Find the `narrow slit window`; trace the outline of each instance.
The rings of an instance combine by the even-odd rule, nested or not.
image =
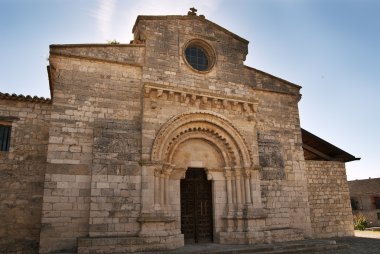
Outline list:
[[[0,125],[0,151],[9,151],[10,144],[11,132],[11,126],[9,125]]]

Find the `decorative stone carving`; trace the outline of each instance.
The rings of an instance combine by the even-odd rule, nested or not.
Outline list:
[[[223,170],[225,178],[226,196],[225,218],[228,225],[228,230],[242,233],[247,231],[250,224],[256,223],[252,220],[263,220],[263,215],[257,211],[262,208],[260,196],[260,183],[258,161],[253,161],[259,156],[254,156],[242,134],[238,128],[224,116],[209,110],[198,110],[179,114],[168,120],[158,131],[153,142],[151,152],[151,161],[162,164],[161,172],[156,173],[155,183],[159,185],[157,189],[159,203],[161,211],[168,214],[172,213],[170,204],[169,189],[170,181],[184,179],[186,175],[187,164],[180,165],[181,161],[175,160],[177,154],[188,144],[192,145],[196,142],[204,142],[219,155],[220,165],[219,170]],[[206,96],[191,92],[173,90],[160,87],[150,87],[149,91],[151,99],[162,100],[166,99],[179,100],[183,103],[199,104],[208,106],[219,105],[230,110],[236,110],[244,114],[254,116],[254,106],[252,102],[233,100],[235,99]],[[215,170],[203,165],[202,161],[194,160],[190,164],[206,168],[207,180],[214,180],[212,174]],[[185,150],[191,154],[192,150]],[[177,168],[173,167],[175,162]],[[202,143],[202,147],[207,145]]]
[[[205,169],[207,176],[207,180],[213,180],[213,178],[212,174],[209,169]]]
[[[161,169],[155,169],[154,171],[154,175],[155,177],[159,177],[161,174]]]
[[[194,103],[198,100],[204,105],[208,105],[208,102],[211,101],[210,107],[214,106],[221,105],[226,109],[243,112],[245,114],[250,115],[254,115],[257,108],[258,102],[254,100],[248,100],[236,97],[230,96],[225,96],[221,97],[210,93],[200,93],[197,91],[186,89],[178,90],[174,90],[171,86],[170,88],[163,85],[151,84],[145,84],[144,88],[145,94],[145,98],[151,98],[152,100],[161,99],[171,100],[174,101],[176,96],[174,95],[178,95],[181,103]]]
[[[211,136],[216,137],[217,143],[225,144],[219,149],[226,154],[230,154],[230,161],[240,164],[240,160],[244,164],[240,166],[252,165],[252,157],[251,152],[246,144],[246,142],[238,129],[228,120],[224,117],[214,112],[201,110],[197,111],[185,113],[173,117],[163,125],[157,135],[153,144],[151,156],[151,161],[160,161],[170,163],[169,156],[170,148],[174,146],[178,141],[182,141],[180,137],[186,133],[192,133],[186,135],[201,135],[206,139]],[[224,165],[228,167],[233,165]]]

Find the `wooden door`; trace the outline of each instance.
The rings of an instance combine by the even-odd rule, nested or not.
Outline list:
[[[184,235],[185,243],[204,243],[213,241],[212,204],[212,188],[211,181],[207,181],[207,175],[203,169],[191,168],[187,170],[185,179],[182,179],[180,184],[181,198],[181,230]]]

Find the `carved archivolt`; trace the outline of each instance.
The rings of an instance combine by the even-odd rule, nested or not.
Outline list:
[[[252,156],[243,137],[237,128],[226,118],[214,112],[201,110],[192,112],[185,113],[175,116],[162,126],[157,135],[153,144],[151,158],[152,161],[166,163],[170,163],[174,153],[179,145],[187,140],[197,138],[212,143],[220,153],[224,161],[226,167],[239,167],[250,168],[252,165]]]
[[[184,176],[189,162],[193,163],[191,166],[200,164],[204,166],[201,155],[208,155],[206,162],[208,166],[217,165],[218,168],[205,167],[208,179],[213,180],[213,173],[217,170],[225,173],[226,201],[225,219],[232,220],[241,218],[248,219],[252,217],[252,213],[258,209],[262,208],[261,198],[260,179],[257,166],[252,159],[252,155],[248,148],[247,143],[244,139],[239,130],[234,124],[223,116],[211,111],[200,110],[180,114],[169,119],[161,128],[158,132],[153,144],[151,156],[151,161],[157,165],[154,175],[154,205],[155,209],[163,209],[170,212],[170,193],[169,189],[170,181],[179,179]],[[219,157],[214,157],[212,152],[216,153]],[[192,158],[200,159],[193,161]],[[187,157],[192,159],[187,161]]]

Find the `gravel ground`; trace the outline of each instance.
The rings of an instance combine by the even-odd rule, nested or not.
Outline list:
[[[355,237],[350,237],[331,239],[324,239],[327,240],[336,240],[337,243],[345,244],[350,246],[350,248],[346,249],[317,252],[312,251],[306,253],[335,254],[380,254],[380,231],[375,232],[369,231],[355,231]],[[173,253],[177,254],[179,253],[190,254],[204,252],[204,251],[213,253],[213,251],[217,252],[225,250],[226,251],[234,251],[234,253],[238,253],[247,246],[233,246],[214,244],[197,244],[195,245],[188,245],[179,249],[171,251],[140,253],[138,254],[165,253]],[[315,240],[306,240],[310,242]],[[243,252],[248,254],[249,252]]]
[[[324,254],[380,254],[380,231],[355,231],[355,237],[340,238],[336,239],[337,243],[342,243],[350,245],[349,249],[321,252]]]

